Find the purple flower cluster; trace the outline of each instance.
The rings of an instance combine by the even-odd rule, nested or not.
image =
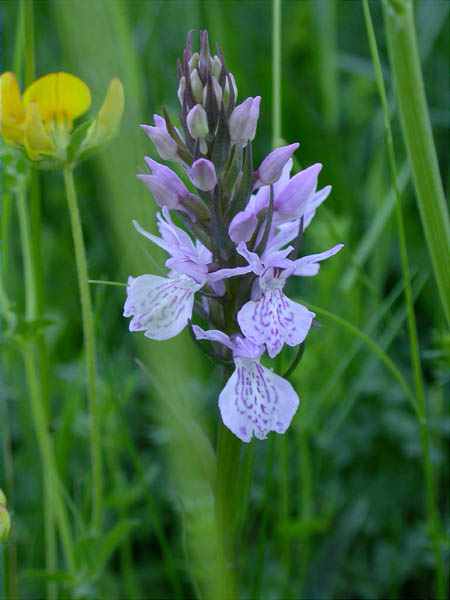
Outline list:
[[[253,436],[263,440],[270,431],[285,433],[299,405],[298,395],[288,381],[260,363],[265,352],[273,359],[286,345],[294,347],[303,344],[316,314],[285,296],[284,289],[289,277],[317,275],[322,261],[339,252],[344,245],[339,244],[321,253],[298,257],[299,242],[321,203],[328,197],[332,187],[316,188],[321,164],[312,165],[291,177],[292,155],[300,147],[297,143],[275,149],[254,170],[252,150],[260,109],[260,97],[249,98],[237,105],[238,91],[234,77],[227,69],[221,52],[211,56],[206,32],[201,32],[200,52],[193,52],[191,35],[178,68],[180,112],[180,128],[175,127],[167,114],[154,116],[154,126],[142,125],[162,159],[174,161],[187,184],[171,169],[149,158],[145,159],[149,172],[138,176],[148,188],[162,210],[157,217],[158,236],[148,233],[135,221],[136,230],[168,253],[166,278],[149,274],[129,278],[123,316],[131,317],[130,331],[142,331],[150,339],[163,340],[176,336],[188,325],[197,339],[210,341],[218,361],[234,361],[235,369],[218,398],[223,423],[243,441],[249,442]],[[209,327],[208,331],[190,323],[194,315]]]

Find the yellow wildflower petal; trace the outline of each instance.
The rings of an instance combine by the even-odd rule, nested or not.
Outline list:
[[[23,140],[23,127],[25,119],[25,110],[22,101],[19,87],[14,73],[10,72],[5,72],[0,77],[0,133],[7,142],[20,144]]]
[[[38,104],[34,102],[27,103],[26,113],[25,134],[24,143],[29,157],[33,160],[39,159],[41,155],[54,155],[56,150],[55,145],[52,139],[49,135],[44,125]]]
[[[38,79],[27,88],[24,94],[24,105],[26,106],[32,102],[37,103],[43,122],[47,123],[52,120],[58,123],[66,123],[70,128],[72,125],[72,121],[86,112],[89,108],[91,104],[91,95],[88,86],[81,80],[73,75],[62,72],[45,75]]]

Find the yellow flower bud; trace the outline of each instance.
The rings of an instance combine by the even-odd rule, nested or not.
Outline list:
[[[124,92],[122,82],[117,78],[113,78],[110,83],[103,103],[95,120],[89,128],[82,146],[82,150],[84,150],[96,147],[110,140],[116,133],[121,121],[124,109]]]
[[[0,488],[0,543],[6,541],[9,536],[11,525],[10,515],[9,514],[6,507],[6,498],[2,490]]]
[[[6,142],[14,144],[23,144],[25,116],[25,110],[22,101],[19,87],[14,73],[6,72],[0,76],[0,133]]]

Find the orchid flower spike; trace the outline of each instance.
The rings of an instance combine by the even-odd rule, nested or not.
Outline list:
[[[300,403],[297,393],[287,380],[260,363],[266,352],[271,360],[286,347],[299,347],[309,334],[316,315],[308,307],[288,297],[290,277],[310,277],[318,274],[322,262],[338,253],[344,245],[336,244],[324,252],[298,257],[301,238],[331,191],[331,185],[318,189],[318,180],[322,165],[317,162],[292,176],[293,156],[300,144],[294,143],[272,150],[255,170],[253,162],[253,146],[261,104],[260,96],[250,97],[237,105],[237,86],[221,52],[211,55],[207,31],[200,34],[200,48],[195,51],[191,32],[178,67],[179,129],[175,127],[166,109],[163,118],[155,114],[155,125],[143,127],[154,143],[161,159],[177,162],[177,173],[169,167],[146,157],[149,172],[137,175],[150,190],[161,211],[157,216],[158,236],[148,232],[134,221],[135,229],[167,253],[165,277],[147,274],[129,278],[123,315],[131,318],[129,328],[155,340],[168,339],[177,335],[190,323],[199,318],[206,327],[192,326],[196,338],[225,346],[234,360],[235,369],[219,395],[219,407],[223,423],[242,441],[249,442],[254,438],[265,439],[270,432],[285,433]],[[215,357],[223,359],[223,348]]]

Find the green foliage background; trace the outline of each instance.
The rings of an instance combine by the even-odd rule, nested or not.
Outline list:
[[[216,532],[213,523],[209,476],[213,472],[219,373],[194,345],[186,332],[174,341],[159,343],[130,335],[121,314],[125,291],[119,287],[93,286],[98,351],[105,489],[105,517],[102,531],[90,528],[90,470],[81,323],[73,248],[61,174],[41,173],[33,178],[30,202],[34,243],[41,256],[44,276],[39,289],[49,353],[40,356],[40,373],[49,392],[48,415],[76,547],[76,572],[69,575],[61,555],[56,572],[45,571],[42,477],[21,356],[11,338],[0,336],[0,431],[3,449],[0,483],[8,497],[14,533],[2,548],[1,593],[10,598],[16,584],[20,598],[43,598],[52,582],[61,598],[167,598],[214,597]],[[237,573],[241,598],[367,598],[434,597],[434,563],[425,520],[425,493],[418,422],[401,387],[363,339],[334,320],[324,317],[309,337],[305,354],[292,380],[303,402],[287,435],[252,443],[242,460],[253,465],[247,510],[245,478],[243,484]],[[382,115],[360,2],[339,0],[287,0],[282,3],[282,136],[287,142],[301,141],[297,168],[322,161],[321,185],[333,184],[333,192],[305,237],[305,250],[319,251],[343,240],[346,249],[322,269],[319,277],[293,283],[292,294],[339,315],[369,336],[392,358],[408,383],[412,382],[392,184],[386,157]],[[263,101],[255,149],[257,163],[272,147],[271,1],[169,1],[68,0],[34,2],[36,75],[63,69],[80,76],[90,85],[98,109],[110,78],[120,76],[125,88],[126,108],[120,134],[100,155],[77,168],[76,180],[92,278],[126,282],[127,275],[154,271],[154,259],[162,265],[162,255],[139,238],[130,224],[133,217],[149,228],[156,208],[135,176],[153,149],[137,125],[150,122],[163,104],[176,113],[176,63],[189,29],[208,28],[213,45],[219,43],[237,80],[240,99],[261,94]],[[395,107],[380,2],[371,5],[391,105],[425,383],[443,537],[440,541],[448,572],[450,543],[449,396],[450,340],[434,282]],[[438,0],[421,0],[415,3],[416,25],[433,130],[445,188],[449,182],[449,129],[450,3]],[[13,189],[4,167],[1,174],[2,214],[2,259],[4,283],[19,315],[23,310],[23,275],[14,201],[5,226],[5,203]],[[19,2],[0,1],[1,72],[13,69]]]

